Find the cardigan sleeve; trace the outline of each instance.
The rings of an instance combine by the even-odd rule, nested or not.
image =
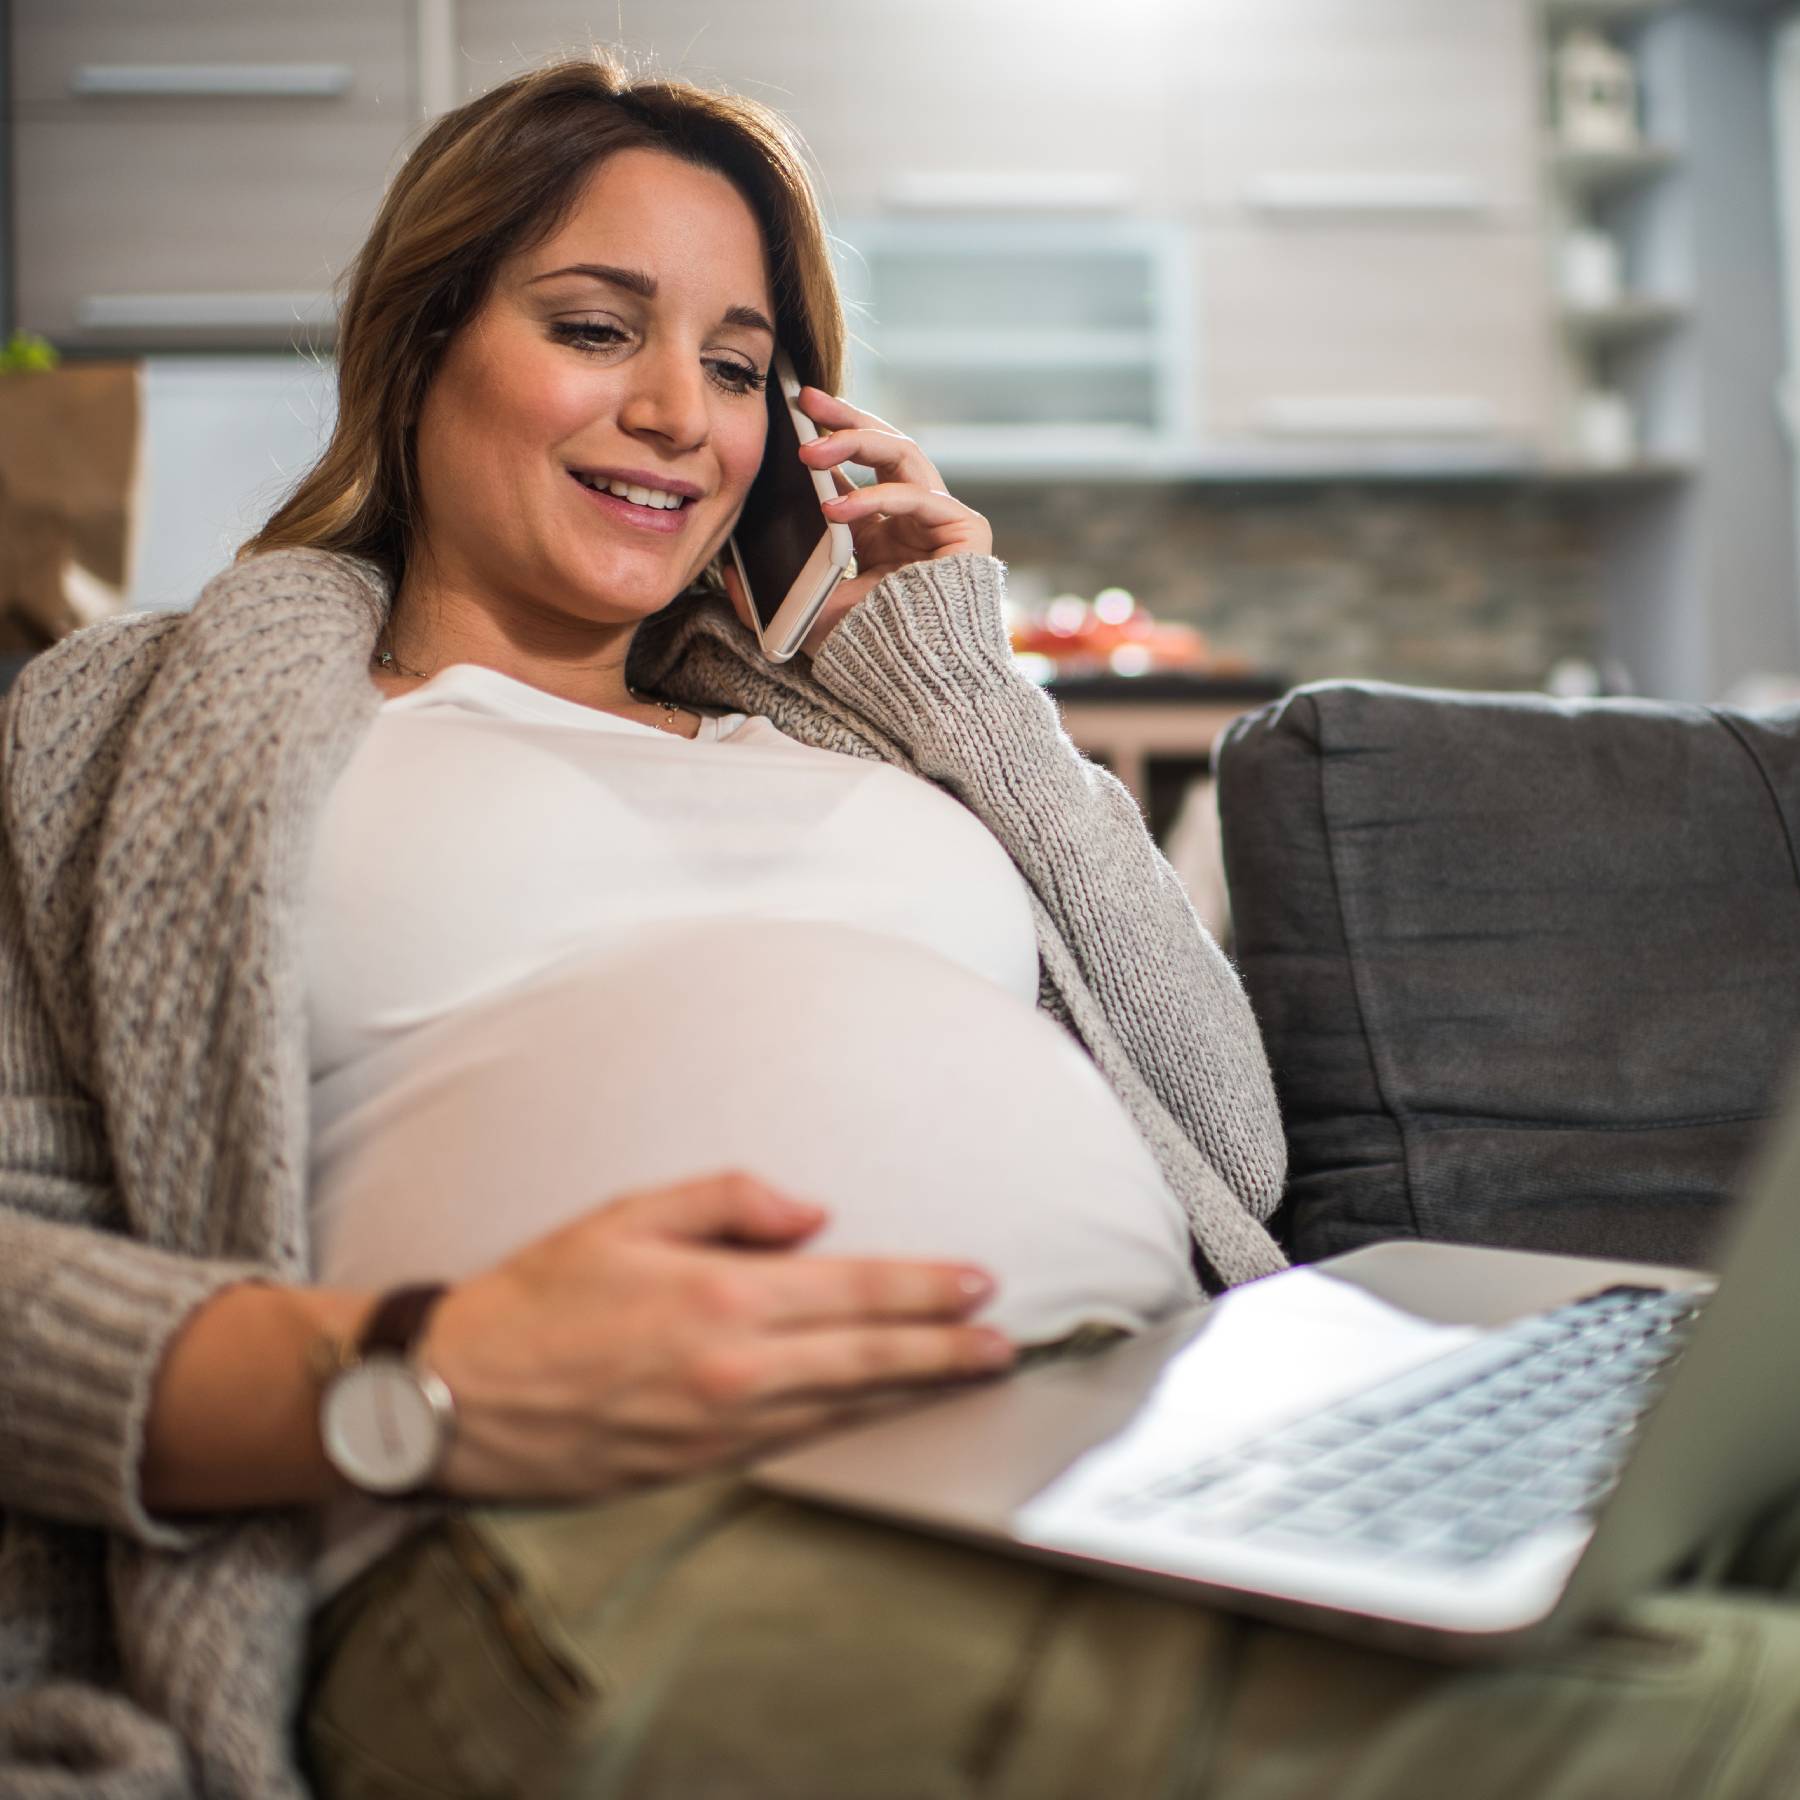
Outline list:
[[[889,576],[835,626],[812,663],[814,679],[902,744],[922,773],[946,786],[986,821],[1063,930],[1099,1003],[1160,1101],[1253,1217],[1266,1221],[1281,1197],[1286,1147],[1265,1051],[1237,974],[1199,920],[1176,874],[1154,845],[1135,802],[1117,778],[1082,756],[1064,732],[1052,699],[1017,670],[1002,615],[1003,566],[993,557],[965,554],[908,566]]]
[[[153,1381],[167,1344],[193,1309],[218,1289],[258,1273],[244,1264],[174,1255],[128,1236],[112,1178],[99,1106],[77,1085],[62,1054],[24,943],[18,885],[9,852],[0,838],[0,1509],[119,1532],[152,1546],[181,1549],[204,1535],[204,1528],[157,1519],[143,1505],[139,1474]]]

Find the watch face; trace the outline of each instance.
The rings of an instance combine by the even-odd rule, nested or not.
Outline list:
[[[376,1494],[400,1494],[423,1484],[438,1464],[447,1433],[448,1398],[435,1378],[423,1375],[397,1356],[375,1355],[338,1376],[327,1391],[320,1411],[325,1452],[334,1467],[356,1486]]]

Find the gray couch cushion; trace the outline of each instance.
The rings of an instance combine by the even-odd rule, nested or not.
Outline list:
[[[1293,1253],[1308,1260],[1379,1239],[1409,1236],[1690,1262],[1706,1261],[1726,1202],[1800,1034],[1800,708],[1755,717],[1641,702],[1557,702],[1534,696],[1454,694],[1329,682],[1301,690],[1237,723],[1221,752],[1220,803],[1240,965],[1270,1049],[1289,1133],[1292,1167],[1285,1226]]]

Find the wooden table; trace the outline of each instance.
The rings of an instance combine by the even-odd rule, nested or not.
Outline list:
[[[1048,685],[1072,739],[1083,752],[1111,769],[1139,802],[1155,836],[1161,837],[1170,826],[1188,784],[1208,771],[1213,746],[1231,722],[1254,707],[1281,696],[1289,685],[1278,676],[1219,677],[1171,672],[1133,677],[1098,675],[1059,680]]]

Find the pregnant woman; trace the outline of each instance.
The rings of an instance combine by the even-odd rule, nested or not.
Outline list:
[[[1609,1769],[1653,1771],[1732,1680],[1766,1766],[1800,1655],[1777,1620],[1748,1634],[1743,1670],[1648,1655],[1496,1700],[1475,1683],[755,1496],[731,1471],[747,1454],[928,1385],[1005,1369],[1017,1349],[1143,1326],[1212,1287],[1271,1271],[1282,1136],[1245,1001],[1116,781],[1082,761],[1009,656],[989,532],[908,439],[838,398],[845,334],[816,203],[781,123],[761,108],[584,60],[523,75],[435,123],[396,179],[351,276],[338,343],[340,413],[326,454],[189,615],[120,619],[38,660],[5,707],[0,945],[0,1790],[19,1796],[331,1795],[1104,1796],[1213,1791],[1342,1794],[1358,1769],[1389,1795],[1482,1712],[1514,1769],[1631,1715]],[[764,661],[720,553],[763,459],[775,346],[797,364],[859,564],[792,665]]]

